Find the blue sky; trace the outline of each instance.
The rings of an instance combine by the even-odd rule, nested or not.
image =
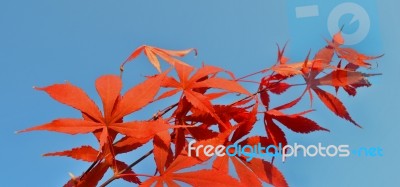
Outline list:
[[[1,158],[3,169],[0,178],[3,186],[59,186],[68,180],[68,171],[78,175],[87,168],[89,164],[70,159],[57,157],[52,158],[40,157],[43,153],[67,149],[84,144],[95,144],[95,139],[89,135],[70,136],[56,133],[38,132],[15,135],[14,131],[41,124],[59,117],[78,117],[79,113],[54,101],[43,93],[33,90],[31,86],[43,86],[68,81],[83,88],[95,101],[99,102],[94,86],[95,79],[102,74],[119,74],[119,65],[136,47],[145,44],[173,49],[198,48],[199,54],[198,58],[187,57],[191,64],[200,65],[202,61],[234,71],[238,76],[247,74],[272,65],[276,58],[276,43],[282,44],[289,40],[288,54],[293,54],[294,60],[302,60],[305,55],[301,50],[315,49],[323,46],[323,38],[327,36],[326,23],[317,19],[311,26],[322,33],[315,36],[320,42],[304,37],[297,37],[295,20],[291,19],[291,4],[286,1],[275,2],[258,0],[249,2],[227,0],[215,1],[208,0],[196,1],[173,0],[169,1],[146,1],[62,0],[58,1],[44,0],[29,1],[25,0],[0,0],[0,57],[1,67],[0,79],[2,87],[0,92],[2,128],[0,132]],[[384,52],[385,56],[379,62],[379,67],[372,71],[382,72],[383,76],[371,78],[373,86],[367,89],[361,89],[355,99],[344,94],[339,94],[354,119],[362,125],[363,129],[356,128],[349,123],[334,116],[319,103],[314,104],[318,111],[309,116],[323,126],[331,130],[330,133],[319,132],[308,135],[288,133],[289,141],[310,144],[317,142],[329,144],[348,144],[353,147],[365,146],[369,147],[378,146],[384,148],[384,156],[377,158],[366,157],[334,158],[294,158],[283,164],[278,165],[291,186],[392,186],[400,184],[398,180],[400,129],[397,118],[399,114],[399,62],[398,44],[400,40],[400,19],[400,12],[395,8],[400,6],[399,1],[378,1],[375,12],[371,19],[374,37],[365,44],[357,46],[362,52]],[[157,73],[141,56],[137,61],[127,66],[124,78],[125,89],[144,79],[143,75]],[[152,163],[151,158],[139,165],[134,170],[153,172],[147,165]],[[148,111],[134,115],[130,118],[147,118],[148,113],[154,111],[158,108],[152,105]],[[127,160],[133,160],[143,154],[139,152],[122,156]],[[307,1],[307,3],[318,3],[321,7],[332,6],[324,1]],[[126,186],[125,183],[115,182],[112,186]],[[326,15],[325,8],[320,10],[321,17]]]

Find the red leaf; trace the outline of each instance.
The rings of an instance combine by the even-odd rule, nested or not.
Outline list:
[[[240,93],[247,95],[251,95],[251,93],[250,93],[239,84],[235,81],[228,80],[226,79],[220,78],[214,77],[216,78],[210,78],[200,82],[196,82],[193,86],[192,88],[200,88],[205,87],[216,88],[226,90],[231,92],[235,92]]]
[[[338,99],[333,95],[329,93],[324,91],[317,87],[314,87],[312,88],[317,95],[324,104],[334,113],[338,116],[345,119],[349,121],[355,125],[359,127],[362,127],[356,123],[351,117],[347,111],[347,110],[340,100]]]
[[[338,69],[339,70],[335,70],[328,74],[316,80],[316,84],[321,85],[326,85],[344,87],[350,85],[359,83],[364,82],[368,82],[363,74],[359,72],[349,71]]]
[[[167,161],[169,153],[170,153],[170,145],[171,139],[170,135],[168,131],[163,131],[156,134],[153,140],[154,149],[153,150],[154,158],[156,163],[157,169],[160,172],[161,176],[164,172],[165,165]]]
[[[120,94],[120,92],[122,88],[122,83],[121,79],[117,76],[113,75],[106,75],[108,76],[103,76],[96,80],[96,87],[97,91],[99,94],[103,103],[104,113],[106,123],[107,122],[109,121],[115,104]]]
[[[63,186],[66,187],[95,187],[102,178],[108,169],[109,168],[107,164],[104,162],[102,162],[98,164],[92,169],[87,173],[79,178],[73,179],[71,179],[68,183]]]
[[[126,172],[121,173],[122,177],[121,178],[126,181],[137,184],[140,184],[140,180],[132,170],[131,168],[130,168],[125,171]],[[128,165],[125,163],[117,160],[116,162],[117,170],[114,170],[114,172],[122,171],[123,169],[128,168]]]
[[[332,47],[328,46],[324,48],[323,48],[319,51],[317,53],[314,58],[314,60],[312,66],[312,70],[313,70],[317,72],[321,71],[327,67],[330,63],[332,60],[334,54],[334,50]]]
[[[237,180],[226,174],[224,174],[214,170],[201,170],[197,171],[181,173],[174,173],[170,175],[172,179],[184,182],[193,186],[211,186],[228,187],[232,187],[236,186],[241,187],[242,185]]]
[[[333,37],[333,42],[339,45],[345,44],[344,43],[344,39],[342,35],[342,31],[340,31],[336,33]]]
[[[297,98],[292,101],[287,103],[274,108],[276,110],[282,110],[290,108],[294,106],[300,101],[302,97],[305,93],[304,91],[303,94]]]
[[[153,137],[143,138],[135,138],[127,136],[124,137],[114,144],[114,150],[116,154],[125,153],[134,150],[139,147],[148,142]]]
[[[171,126],[166,123],[166,122],[162,120],[158,120],[156,121],[135,121],[123,123],[117,123],[111,124],[110,123],[109,128],[114,130],[120,133],[128,136],[134,138],[140,139],[144,139],[153,138],[155,134],[169,129]]]
[[[46,124],[34,127],[19,131],[16,133],[29,132],[29,131],[44,130],[57,132],[64,133],[73,135],[78,134],[84,134],[103,128],[99,124],[91,121],[82,120],[78,119],[73,119],[68,118],[64,119],[58,119]]]
[[[83,90],[71,84],[67,83],[65,84],[54,84],[54,85],[42,88],[35,88],[38,90],[44,91],[48,94],[54,99],[62,103],[72,107],[84,113],[85,113],[94,119],[98,120],[96,121],[101,121],[102,117],[102,115],[100,111],[96,105],[86,94]]]
[[[197,156],[195,150],[190,151],[190,157],[186,150],[183,150],[182,154],[177,157],[169,166],[167,169],[166,173],[170,173],[186,168],[191,167],[204,162],[210,159],[211,157],[206,156],[203,151],[199,150],[199,155]],[[198,141],[191,146],[196,147],[209,145],[213,145],[215,147],[224,143],[224,139],[218,138],[213,138],[206,140]]]
[[[285,92],[286,91],[288,91],[286,90],[292,86],[288,84],[283,82],[278,82],[276,83],[271,83],[269,88],[269,92],[270,91],[275,94],[281,94]]]
[[[275,145],[273,141],[270,138],[261,136],[251,136],[253,137],[248,137],[248,138],[240,142],[239,141],[239,145],[242,145],[242,147],[246,145],[254,146],[259,144],[260,143],[263,147],[267,147],[271,145]],[[262,153],[265,153],[265,151],[262,151]],[[272,149],[271,152],[273,152]]]
[[[191,73],[191,72],[195,69],[191,66],[180,64],[176,64],[175,67],[175,69],[178,75],[180,82],[181,87],[185,89],[187,85],[188,79]]]
[[[308,133],[319,130],[330,131],[326,129],[322,127],[321,127],[315,122],[298,114],[287,115],[282,113],[282,112],[275,110],[271,110],[267,112],[267,114],[273,116],[271,117],[277,120],[291,130],[298,133]]]
[[[228,129],[229,127],[223,122],[221,120],[215,113],[214,109],[212,105],[208,99],[203,95],[199,93],[193,91],[185,90],[184,92],[187,99],[193,106],[194,107],[199,109],[209,114],[215,119],[222,125],[226,128]]]
[[[150,78],[136,86],[127,91],[118,104],[116,109],[113,114],[113,120],[114,122],[126,115],[138,110],[145,106],[150,102],[151,102],[159,90],[160,88],[161,83],[165,77],[165,75],[169,72],[167,71],[161,74]]]
[[[213,169],[217,170],[222,173],[228,174],[229,172],[229,156],[225,155],[226,156],[220,156],[222,157],[217,156],[214,161],[212,167]]]
[[[365,61],[372,60],[382,57],[384,55],[376,56],[367,56],[363,54],[358,53],[357,51],[351,48],[337,48],[336,50],[338,54],[339,57],[344,59],[348,61],[348,62],[358,66],[365,67],[369,68],[371,64]]]
[[[279,144],[281,144],[283,148],[283,146],[287,145],[287,141],[285,135],[285,134],[273,121],[269,116],[265,115],[264,120],[265,128],[267,132],[268,138],[272,141],[274,145],[279,146]]]
[[[269,107],[270,99],[270,97],[266,89],[265,91],[261,91],[259,95],[260,99],[261,99],[262,103],[268,111]],[[262,88],[260,89],[258,90],[260,90],[264,89]]]
[[[243,186],[247,186],[251,187],[262,186],[262,184],[259,180],[257,175],[246,166],[243,164],[241,160],[235,157],[231,157],[233,164]]]
[[[211,75],[213,75],[220,72],[224,71],[224,70],[218,67],[207,65],[205,65],[197,70],[194,74],[189,80],[188,82],[193,83],[204,77]]]
[[[89,162],[94,162],[96,161],[99,154],[99,152],[90,146],[81,146],[83,147],[73,148],[73,149],[60,152],[57,152],[47,153],[42,156],[66,156],[79,160],[81,160]]]
[[[256,102],[251,112],[246,115],[245,119],[238,124],[239,127],[235,130],[233,135],[231,139],[231,142],[235,142],[249,133],[253,128],[253,127],[257,120],[257,117],[256,117],[258,110],[258,102]]]
[[[274,166],[269,162],[262,160],[258,158],[254,158],[249,162],[245,162],[245,163],[258,177],[260,179],[269,184],[279,187],[287,187],[288,185],[282,173]]]

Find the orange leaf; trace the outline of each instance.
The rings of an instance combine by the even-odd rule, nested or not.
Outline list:
[[[228,174],[229,172],[229,156],[225,155],[226,156],[220,156],[222,157],[217,156],[214,161],[212,167],[213,169],[217,170],[222,173]]]
[[[90,146],[81,146],[83,147],[73,148],[73,149],[60,152],[57,152],[47,153],[42,156],[67,156],[73,158],[77,160],[81,160],[89,162],[94,162],[96,161],[99,154],[99,152]]]
[[[151,138],[155,137],[153,136],[158,133],[169,129],[172,126],[168,125],[165,121],[161,120],[153,121],[135,121],[123,123],[114,123],[109,125],[109,128],[114,130],[120,133],[128,136],[131,137],[139,139],[143,138],[144,139]]]
[[[154,149],[153,150],[154,158],[156,163],[157,169],[160,172],[161,176],[164,172],[165,165],[169,154],[171,138],[169,132],[167,131],[163,131],[156,134],[153,140]]]
[[[178,51],[170,50],[163,49],[150,46],[143,45],[134,50],[130,56],[122,63],[120,67],[121,71],[125,70],[124,69],[125,64],[135,59],[136,58],[144,51],[150,62],[158,71],[159,72],[161,72],[160,64],[158,59],[156,55],[157,55],[172,65],[179,64],[184,64],[188,66],[188,65],[179,60],[172,58],[172,56],[177,57],[182,57],[191,52],[191,51],[195,51],[195,52],[197,56],[197,50],[192,48],[190,49]]]
[[[42,130],[52,131],[57,132],[69,134],[73,135],[78,134],[85,134],[102,128],[99,123],[95,123],[95,122],[77,119],[66,118],[64,119],[58,119],[46,124],[34,127],[19,131],[17,133],[27,132],[31,131]]]
[[[162,51],[166,53],[171,56],[179,57],[183,57],[189,53],[193,51],[194,51],[196,57],[198,53],[197,50],[198,49],[192,48],[184,50],[169,50],[158,48],[154,48],[157,50]]]
[[[117,160],[116,163],[117,169],[114,169],[114,173],[115,173],[124,169],[128,168],[125,172],[121,173],[122,177],[121,178],[126,181],[129,182],[137,184],[140,184],[140,180],[135,174],[132,170],[132,169],[127,167],[129,166],[125,163]]]
[[[117,107],[113,114],[113,120],[114,122],[126,115],[138,110],[145,106],[149,103],[151,102],[158,92],[160,88],[160,86],[165,76],[169,71],[167,71],[159,75],[152,77],[137,85],[126,92],[119,103],[118,103],[116,107]]]
[[[246,166],[243,164],[241,160],[235,157],[231,157],[231,159],[235,167],[235,169],[238,175],[243,186],[254,187],[259,186],[261,187],[262,185],[262,184],[258,178],[258,176]]]
[[[201,170],[197,171],[181,173],[175,173],[171,174],[171,179],[176,180],[184,182],[193,186],[211,186],[228,187],[232,187],[236,186],[241,187],[242,185],[234,178],[226,174],[213,170]]]
[[[104,175],[108,169],[109,168],[107,164],[108,163],[102,162],[98,164],[92,169],[87,173],[81,177],[80,178],[72,179],[66,184],[65,183],[64,187],[95,187]]]
[[[329,65],[332,60],[334,53],[334,49],[328,46],[324,48],[323,48],[317,52],[317,53],[314,58],[313,64],[312,65],[312,69],[318,72],[323,70],[324,69],[329,66]]]
[[[233,135],[231,139],[231,142],[235,142],[249,133],[253,128],[257,120],[257,115],[256,117],[258,110],[258,102],[256,102],[251,112],[250,112],[246,114],[244,119],[238,125],[239,127],[235,130]]]
[[[344,59],[348,61],[348,62],[358,66],[365,67],[369,68],[371,64],[365,61],[369,60],[373,60],[381,57],[384,55],[376,56],[367,56],[358,52],[355,50],[351,48],[340,48],[336,49],[337,52],[339,57]]]
[[[206,156],[203,151],[199,150],[199,155],[197,156],[195,150],[190,151],[190,157],[188,154],[185,149],[184,151],[183,149],[182,154],[181,154],[170,164],[165,173],[172,173],[179,170],[186,168],[191,167],[204,162],[210,159],[211,157]],[[197,147],[201,146],[212,145],[215,147],[224,143],[225,140],[220,138],[211,138],[213,139],[209,139],[195,142],[192,147]]]
[[[215,119],[217,120],[217,122],[224,126],[224,127],[228,129],[229,127],[223,122],[221,120],[218,115],[216,115],[215,111],[212,105],[208,99],[203,95],[197,92],[192,91],[188,90],[185,90],[184,93],[187,99],[193,106],[194,107],[205,112],[209,114]]]
[[[204,77],[218,73],[224,71],[223,69],[215,66],[205,65],[197,70],[194,74],[189,80],[188,82],[191,83],[193,83]]]
[[[107,122],[109,121],[116,102],[120,94],[120,92],[122,88],[122,82],[120,78],[118,76],[114,75],[106,75],[108,76],[103,76],[97,79],[96,82],[96,88],[99,95],[103,103],[104,113],[106,123]]]
[[[100,111],[96,105],[86,94],[83,90],[71,84],[67,83],[63,84],[55,84],[47,87],[41,88],[34,88],[38,90],[44,91],[48,94],[54,99],[62,103],[72,107],[83,112],[84,113],[90,116],[98,121],[101,121],[102,117],[102,115]]]
[[[215,78],[210,78],[203,81],[198,82],[194,83],[193,87],[191,88],[199,88],[208,87],[221,89],[226,90],[231,92],[235,92],[240,93],[247,95],[251,95],[251,93],[250,93],[239,84],[236,81],[228,80],[227,79],[214,77]]]
[[[258,158],[254,158],[249,162],[245,162],[245,166],[246,164],[258,177],[258,178],[271,185],[279,187],[287,187],[288,185],[282,173],[274,166],[270,163],[270,162],[262,160]]]
[[[338,86],[341,87],[347,86],[352,84],[356,84],[361,82],[365,80],[366,81],[364,74],[360,73],[361,72],[348,71],[340,69],[336,70],[335,70],[328,74],[316,80],[317,82],[317,84],[324,85]]]
[[[333,42],[340,45],[344,44],[344,39],[342,35],[342,31],[340,31],[336,33],[333,37]]]
[[[159,72],[161,72],[161,69],[159,61],[157,57],[152,50],[152,48],[150,47],[145,47],[145,51],[144,49],[145,54],[148,58],[150,62],[158,71]]]
[[[152,137],[142,138],[135,138],[127,136],[125,136],[125,137],[121,139],[114,144],[114,150],[116,154],[125,153],[133,150],[141,146],[149,141]]]

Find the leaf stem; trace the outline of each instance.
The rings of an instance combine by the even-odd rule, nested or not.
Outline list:
[[[150,151],[146,153],[146,154],[141,157],[124,169],[120,171],[112,177],[110,178],[98,187],[105,187],[109,184],[116,179],[120,178],[123,173],[129,169],[130,169],[136,165],[149,156],[153,153],[153,150],[150,150]]]
[[[257,74],[264,73],[270,70],[270,68],[265,68],[267,69],[263,69],[257,72],[246,75],[242,77],[236,79],[236,81],[238,81],[249,77],[253,76]]]

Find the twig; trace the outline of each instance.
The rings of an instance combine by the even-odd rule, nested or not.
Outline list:
[[[116,179],[118,179],[120,176],[122,174],[129,169],[133,167],[149,156],[153,153],[153,150],[150,150],[150,151],[146,153],[146,154],[141,157],[124,169],[120,171],[112,177],[110,178],[98,187],[105,187],[110,183]]]

